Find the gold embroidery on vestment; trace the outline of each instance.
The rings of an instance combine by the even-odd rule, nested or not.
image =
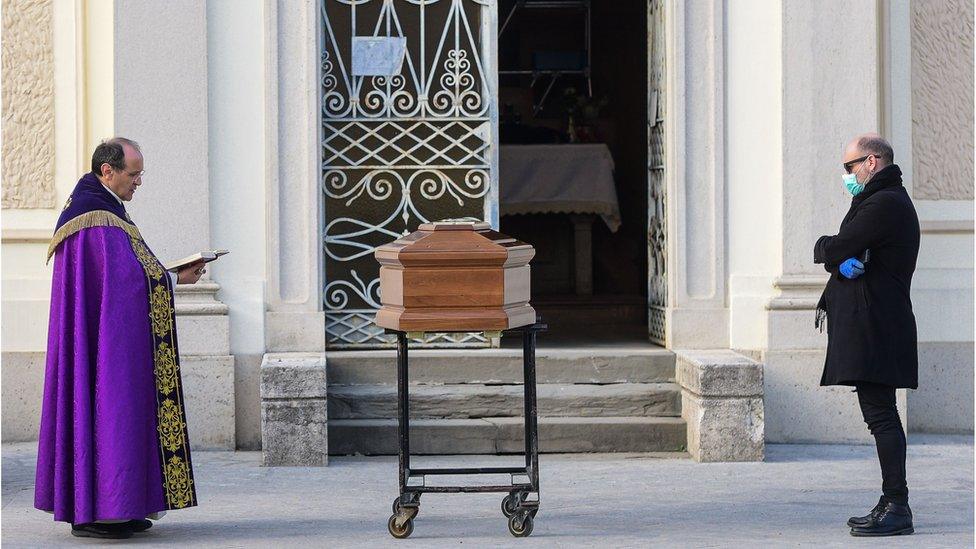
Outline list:
[[[171,452],[176,452],[182,447],[183,443],[182,435],[186,426],[181,416],[179,408],[173,400],[165,399],[159,410],[159,430],[161,442],[166,449]]]
[[[156,391],[158,429],[161,457],[163,487],[166,497],[167,509],[175,509],[195,505],[195,497],[185,412],[180,384],[179,359],[175,328],[175,314],[169,280],[159,262],[141,239],[132,237],[131,242],[133,250],[146,275],[149,294],[149,316],[153,346],[154,372]]]
[[[193,501],[192,489],[193,481],[190,472],[189,464],[178,457],[173,455],[165,466],[168,483],[168,487],[167,498],[172,508],[182,508],[187,506]]]
[[[170,332],[171,326],[172,309],[170,303],[170,294],[168,290],[165,286],[160,285],[153,290],[150,297],[150,316],[153,332],[158,337],[164,337]]]
[[[178,382],[178,367],[174,351],[167,343],[160,343],[155,351],[155,371],[157,390],[164,395],[168,396],[176,389]]]
[[[143,266],[147,275],[158,281],[163,276],[163,269],[159,263],[142,242],[133,239],[133,244],[136,255],[138,259]]]

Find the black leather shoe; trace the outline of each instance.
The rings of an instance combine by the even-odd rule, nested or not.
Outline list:
[[[76,537],[84,537],[104,539],[126,539],[132,537],[132,530],[126,526],[127,523],[104,524],[96,523],[85,523],[83,524],[72,525],[71,534]]]
[[[857,537],[907,535],[914,533],[912,513],[908,505],[904,505],[888,502],[874,520],[864,526],[856,526],[851,528],[851,535]]]
[[[131,520],[123,524],[129,528],[132,532],[137,533],[145,531],[152,527],[153,523],[149,520],[145,519],[137,519],[135,520]]]
[[[866,526],[878,516],[885,507],[885,498],[882,496],[874,508],[870,511],[868,515],[857,517],[850,517],[847,522],[848,527]]]

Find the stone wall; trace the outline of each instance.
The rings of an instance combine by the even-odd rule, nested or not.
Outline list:
[[[971,342],[923,342],[919,344],[919,390],[909,392],[907,399],[909,432],[972,434],[974,429],[974,416],[972,412],[974,403],[974,346]]]
[[[56,193],[54,178],[55,155],[54,146],[54,62],[52,16],[53,12],[51,0],[2,0],[2,26],[3,38],[0,56],[2,67],[2,171],[3,175],[2,208],[49,208],[54,206]]]
[[[974,9],[973,0],[937,0],[911,2],[912,80],[912,149],[914,164],[914,197],[920,199],[974,199],[974,122],[973,113],[974,75],[973,56]]]
[[[20,442],[37,440],[39,432],[41,404],[42,400],[46,352],[5,352],[1,355],[3,365],[0,369],[0,385],[2,389],[0,415],[2,419],[2,442]]]

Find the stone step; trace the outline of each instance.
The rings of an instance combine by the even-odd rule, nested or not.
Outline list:
[[[623,383],[604,385],[582,384],[537,384],[538,412],[540,416],[557,417],[577,416],[588,417],[650,416],[677,417],[681,412],[680,388],[675,383]],[[524,389],[522,385],[501,385],[466,384],[462,385],[410,385],[410,412],[412,418],[450,418],[454,419],[521,416],[523,412]],[[397,389],[395,385],[329,385],[328,390],[329,419],[366,419],[397,418]]]
[[[612,452],[669,452],[686,450],[686,424],[681,418],[665,417],[539,417],[540,452],[547,453]],[[483,418],[479,419],[420,419],[411,421],[410,454],[507,454],[524,452],[524,426],[521,418]],[[397,423],[395,419],[343,419],[328,421],[329,453],[335,455],[363,454],[368,455],[397,455]]]
[[[623,344],[619,345],[538,349],[536,355],[537,384],[589,383],[656,383],[673,382],[675,373],[675,357],[672,351],[648,344]],[[409,351],[409,378],[412,383],[429,384],[508,384],[521,382],[523,377],[521,348],[453,350],[421,349]],[[335,351],[326,353],[329,384],[348,385],[396,384],[396,355],[394,350],[368,350],[364,351]]]

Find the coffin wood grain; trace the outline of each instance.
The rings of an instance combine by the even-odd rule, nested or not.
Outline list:
[[[529,263],[536,253],[531,245],[492,230],[486,223],[422,224],[417,231],[377,249],[374,255],[380,265],[381,308],[376,315],[376,324],[384,328],[407,331],[497,331],[529,324],[535,321],[535,312],[529,303],[531,291]]]

